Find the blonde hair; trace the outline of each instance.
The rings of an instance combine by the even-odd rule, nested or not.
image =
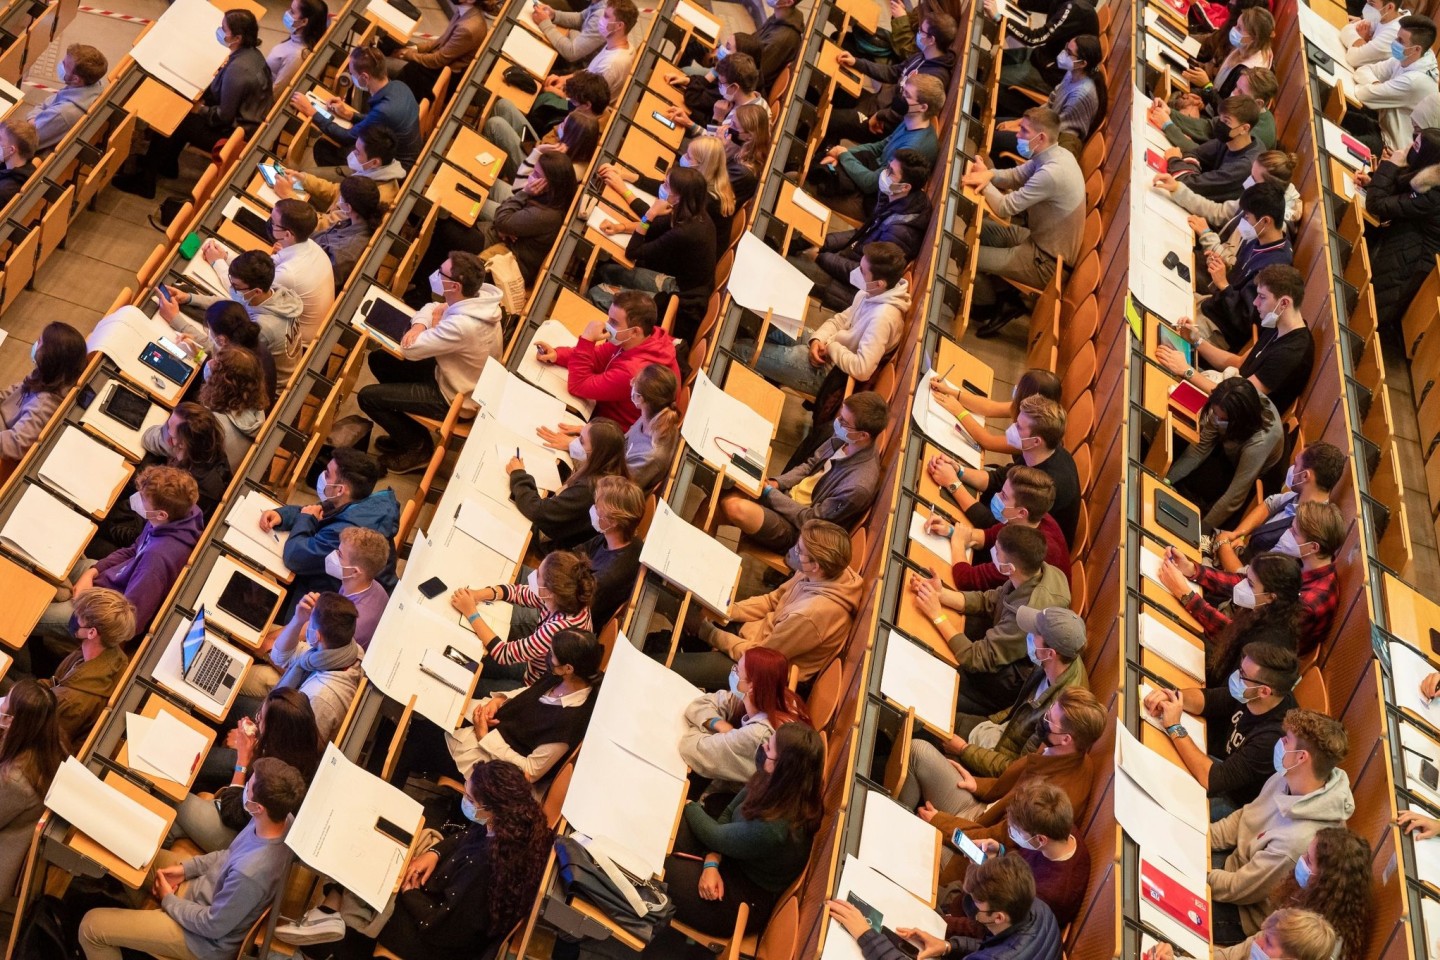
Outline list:
[[[594,485],[594,500],[597,510],[602,509],[623,532],[627,540],[633,537],[644,514],[646,504],[644,492],[632,480],[617,476],[606,476],[598,479]]]
[[[1335,954],[1340,939],[1328,921],[1318,914],[1307,910],[1293,909],[1280,909],[1273,912],[1263,921],[1261,930],[1275,941],[1287,957],[1292,957],[1296,960],[1329,960]]]
[[[372,529],[358,526],[350,526],[341,531],[339,541],[349,548],[351,563],[361,568],[372,579],[383,570],[389,561],[390,553],[390,541],[380,533]]]
[[[768,156],[771,139],[770,116],[763,106],[753,103],[737,106],[731,113],[734,123],[745,138],[745,142],[739,150],[737,159],[758,175]]]
[[[642,414],[646,416],[648,430],[656,446],[665,449],[670,448],[680,423],[680,414],[676,405],[679,382],[673,371],[663,364],[653,363],[642,368],[633,377],[632,384],[642,401]]]
[[[96,629],[103,647],[114,648],[131,639],[137,632],[135,605],[123,594],[110,588],[90,588],[73,601],[74,614],[80,626]]]
[[[726,166],[726,157],[723,145],[717,136],[705,135],[692,140],[687,152],[695,158],[695,167],[705,178],[709,192],[718,199],[721,216],[729,217],[735,212],[736,202]]]
[[[810,519],[801,526],[800,537],[811,560],[817,564],[827,579],[837,578],[848,566],[852,557],[850,535],[840,526],[826,520]]]

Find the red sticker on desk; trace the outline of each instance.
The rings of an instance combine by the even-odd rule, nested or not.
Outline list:
[[[1158,173],[1168,173],[1168,165],[1163,155],[1158,153],[1152,149],[1147,149],[1145,157],[1147,164]]]
[[[1141,893],[1144,898],[1157,906],[1174,920],[1204,939],[1210,940],[1210,905],[1204,894],[1196,894],[1156,866],[1141,858]]]

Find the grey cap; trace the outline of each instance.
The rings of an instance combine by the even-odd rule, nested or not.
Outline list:
[[[1082,618],[1069,608],[1057,606],[1040,609],[1022,605],[1016,612],[1017,625],[1027,633],[1035,633],[1042,637],[1046,646],[1054,650],[1065,659],[1074,659],[1083,651],[1086,640],[1086,626]]]

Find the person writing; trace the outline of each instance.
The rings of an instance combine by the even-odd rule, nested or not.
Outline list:
[[[594,530],[589,513],[594,504],[594,482],[604,476],[628,477],[625,461],[626,454],[624,434],[614,422],[604,418],[598,418],[583,426],[577,438],[586,456],[579,465],[563,482],[559,491],[549,497],[541,497],[536,480],[525,468],[524,461],[518,455],[506,463],[511,499],[521,514],[533,523],[536,542],[544,549],[571,548],[591,538]]]
[[[1007,525],[1037,529],[1045,537],[1046,547],[1045,562],[1058,570],[1068,579],[1071,572],[1071,553],[1063,532],[1050,514],[1054,501],[1054,481],[1040,469],[1024,466],[1010,468],[999,492],[990,499],[990,508],[997,522],[981,530],[969,525],[968,516],[954,523],[937,514],[926,519],[926,532],[947,538],[950,542],[953,584],[956,590],[986,590],[1002,585],[1007,579],[992,560],[972,564],[972,551],[993,549],[1000,533]]]

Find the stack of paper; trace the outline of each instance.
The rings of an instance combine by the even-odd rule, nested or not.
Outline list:
[[[931,514],[930,509],[917,506],[912,514],[909,529],[909,539],[923,547],[941,560],[948,564],[951,558],[950,540],[944,536],[928,532],[927,527]]]
[[[463,532],[500,553],[508,559],[517,562],[523,558],[531,530],[531,524],[510,504],[500,504],[488,499],[468,499],[462,504],[455,521],[456,526]]]
[[[802,331],[813,281],[752,233],[747,232],[742,235],[737,251],[729,289],[732,299],[741,306],[762,315],[771,310],[771,324],[789,336],[798,340]]]
[[[1195,640],[1186,638],[1149,612],[1142,612],[1139,623],[1139,639],[1142,646],[1184,671],[1200,685],[1204,677],[1204,646]]]
[[[980,468],[983,462],[983,452],[979,446],[959,424],[959,420],[939,404],[930,385],[939,377],[932,369],[923,374],[918,382],[912,406],[912,416],[917,427],[931,440],[959,459],[965,467]],[[949,381],[940,381],[951,387]]]
[[[75,757],[68,757],[58,770],[45,799],[45,806],[136,870],[146,866],[153,858],[164,838],[166,824],[162,818],[130,797],[102,781]]]
[[[901,706],[914,708],[917,716],[930,726],[947,734],[953,732],[960,674],[954,668],[921,646],[898,632],[891,630],[886,641],[880,686],[881,694]]]
[[[178,783],[188,783],[192,772],[197,768],[207,748],[205,736],[182,721],[171,712],[162,709],[154,720],[137,714],[126,714],[126,726],[130,765],[137,772]]]
[[[206,0],[175,0],[130,51],[130,55],[145,71],[163,82],[187,99],[195,100],[210,83],[229,55],[229,51],[216,39],[216,31],[221,26],[222,10]]]
[[[1209,862],[1209,846],[1207,835],[1209,808],[1204,788],[1184,771],[1145,746],[1123,726],[1118,728],[1116,743],[1116,815],[1123,828],[1135,840],[1146,860],[1164,860],[1181,880],[1204,890]]]
[[[939,830],[880,792],[866,788],[860,841],[857,860],[894,881],[928,904],[934,902],[939,871]]]
[[[722,613],[727,611],[732,601],[741,566],[741,558],[722,543],[675,514],[666,501],[660,500],[640,557],[640,563],[693,594],[694,598],[713,610]]]
[[[517,372],[523,378],[561,400],[588,419],[593,413],[596,401],[575,397],[568,389],[568,369],[557,364],[539,362],[533,344],[544,343],[553,348],[573,348],[578,342],[578,337],[557,320],[547,319],[535,331],[529,349],[522,351]]]
[[[72,425],[66,425],[39,470],[39,477],[85,512],[95,514],[108,510],[128,474],[127,462],[121,454],[87,435],[84,431]]]
[[[501,53],[512,62],[522,67],[536,78],[543,78],[547,76],[558,54],[546,41],[530,31],[511,28],[501,48]]]
[[[1388,646],[1390,655],[1392,682],[1394,689],[1396,706],[1412,711],[1436,729],[1440,729],[1440,698],[1430,701],[1420,694],[1420,683],[1429,673],[1440,671],[1440,667],[1433,663],[1409,646],[1399,641],[1391,641]]]
[[[260,518],[267,511],[279,509],[280,503],[257,490],[246,490],[225,516],[227,527],[221,541],[268,570],[288,579],[291,574],[284,562],[283,553],[289,534],[276,527],[270,531],[261,530]]]
[[[710,464],[723,468],[726,475],[738,486],[754,495],[758,495],[763,484],[764,466],[768,461],[775,425],[740,399],[730,396],[701,370],[697,376],[687,413],[681,424],[681,434],[686,443]],[[737,466],[731,459],[735,453],[762,465],[759,478]]]
[[[383,0],[371,0],[366,9],[366,13],[385,26],[392,35],[400,39],[408,39],[413,32],[418,22]]]
[[[471,397],[504,428],[523,438],[536,438],[540,427],[552,429],[562,423],[575,423],[574,418],[568,415],[563,401],[510,372],[499,360],[492,355],[487,361]]]
[[[31,484],[26,487],[18,503],[0,531],[0,541],[28,557],[43,571],[57,580],[64,579],[86,543],[97,526],[39,485]]]
[[[846,900],[852,895],[879,911],[881,924],[888,929],[916,928],[943,940],[945,932],[945,921],[935,909],[902,886],[851,854],[847,854],[841,872],[835,895],[835,899]],[[861,960],[863,954],[854,937],[830,919],[820,960]]]

